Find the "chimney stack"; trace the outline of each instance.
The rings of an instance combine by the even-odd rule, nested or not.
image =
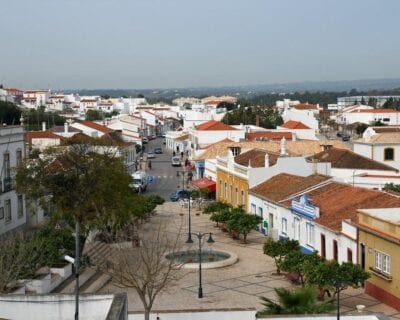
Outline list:
[[[280,152],[280,156],[285,156],[287,155],[286,146],[286,141],[285,137],[283,137],[280,142],[280,147],[281,151]]]
[[[295,132],[292,132],[292,141],[297,141],[297,137]]]
[[[42,131],[46,131],[46,123],[44,120],[42,123]]]
[[[265,155],[265,167],[269,167],[269,155],[267,152]]]
[[[260,118],[258,114],[256,116],[256,126],[259,127],[260,125]]]
[[[64,124],[64,133],[68,133],[68,124],[66,121]]]

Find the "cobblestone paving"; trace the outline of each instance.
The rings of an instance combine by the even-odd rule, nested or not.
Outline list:
[[[248,243],[244,244],[241,240],[233,240],[228,235],[217,228],[209,220],[209,216],[204,214],[196,215],[200,211],[193,209],[192,214],[192,232],[212,232],[215,243],[212,248],[235,252],[239,259],[237,263],[228,267],[217,269],[203,269],[203,299],[197,299],[198,283],[198,270],[181,269],[182,278],[157,297],[153,308],[154,312],[159,311],[190,310],[219,309],[261,309],[259,297],[263,296],[274,299],[275,297],[273,288],[278,287],[290,288],[294,286],[282,276],[275,275],[275,265],[273,259],[263,254],[262,247],[265,237],[257,232],[252,232],[248,237]],[[366,305],[365,312],[381,312],[389,316],[393,319],[400,319],[400,312],[383,304],[364,293],[362,289],[349,288],[340,294],[341,311],[354,313],[358,304]],[[156,219],[163,219],[174,220],[174,225],[183,224],[183,233],[187,232],[188,208],[181,208],[178,203],[168,202],[158,208]],[[136,293],[131,289],[127,290],[129,302],[129,312],[140,312],[144,309]],[[125,289],[118,288],[109,283],[101,292],[117,292]]]

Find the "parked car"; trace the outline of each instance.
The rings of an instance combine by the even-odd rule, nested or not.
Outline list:
[[[132,188],[137,192],[141,193],[147,190],[147,176],[145,172],[140,171],[136,171],[133,175],[132,173],[132,182],[128,185]]]
[[[155,148],[154,151],[155,154],[162,154],[163,153],[162,148]]]
[[[350,135],[346,134],[342,134],[341,139],[342,137],[342,141],[349,141],[350,139]]]
[[[341,132],[337,132],[336,136],[337,134],[337,137],[342,137],[343,133]]]
[[[166,143],[166,139],[164,137],[163,141],[162,141],[165,146]]]
[[[148,138],[144,137],[142,139],[143,144],[147,144],[148,142]]]
[[[181,199],[188,198],[189,198],[189,191],[180,189],[178,189],[173,193],[169,196],[169,197],[171,201],[177,201]]]
[[[148,152],[147,155],[147,159],[152,159],[156,158],[156,156],[154,152]]]
[[[180,167],[181,166],[181,162],[180,157],[175,156],[174,158],[173,156],[171,162],[172,166],[176,166]]]

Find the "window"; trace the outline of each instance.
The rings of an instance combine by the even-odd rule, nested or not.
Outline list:
[[[387,255],[379,251],[375,251],[375,269],[376,269],[387,274],[390,274],[390,256]]]
[[[16,153],[16,163],[18,167],[21,163],[22,161],[22,152],[21,150],[17,150]]]
[[[336,240],[333,240],[333,259],[337,261],[338,261],[338,244]]]
[[[230,196],[229,194],[230,198],[230,202],[233,206],[233,188],[231,184],[230,186]]]
[[[245,191],[241,190],[241,204],[244,205],[245,203],[244,196],[244,192]]]
[[[352,259],[352,250],[349,248],[347,248],[347,262],[351,263],[353,262]]]
[[[286,218],[282,218],[282,234],[286,235],[287,233],[287,220]]]
[[[4,201],[5,220],[6,222],[10,222],[12,217],[11,216],[11,201],[12,200],[8,199]]]
[[[239,206],[239,201],[238,188],[236,187],[235,191],[235,195],[236,205]]]
[[[7,152],[3,154],[3,167],[4,177],[5,179],[10,177],[11,176],[10,163],[10,156],[8,152]]]
[[[394,149],[392,148],[385,148],[384,151],[384,160],[387,161],[393,161],[394,159]]]
[[[230,148],[232,153],[234,157],[240,154],[240,147],[232,147]]]
[[[0,210],[0,219],[4,219],[4,207],[1,207]]]
[[[220,197],[222,196],[222,180],[219,180],[219,188],[218,192]]]
[[[224,186],[224,198],[227,199],[227,184],[225,181]]]
[[[262,207],[258,207],[258,216],[263,217],[263,208]]]
[[[314,245],[314,225],[310,224],[312,223],[307,223],[306,225],[307,241],[307,245],[313,247]]]
[[[251,212],[252,214],[256,214],[256,205],[255,204],[251,204]]]
[[[300,241],[300,219],[298,217],[294,217],[294,240]]]
[[[23,217],[23,197],[22,195],[18,195],[18,199],[17,216],[19,218]]]
[[[321,234],[321,257],[326,258],[326,242],[325,235],[323,234]]]

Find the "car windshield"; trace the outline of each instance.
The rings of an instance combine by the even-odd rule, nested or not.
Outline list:
[[[136,184],[141,184],[141,179],[133,179],[133,183]]]

